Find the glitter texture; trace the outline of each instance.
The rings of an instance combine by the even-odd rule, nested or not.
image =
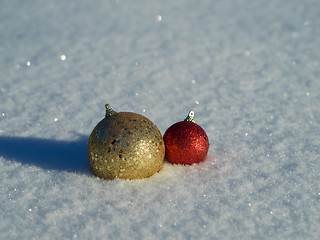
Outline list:
[[[207,154],[209,147],[209,143],[208,138],[206,133],[200,126],[195,123],[191,121],[182,121],[172,125],[164,134],[165,150],[165,155],[166,159],[172,163],[183,164],[191,164],[200,162],[204,160]]]
[[[145,178],[150,176],[157,172],[161,169],[164,160],[165,150],[163,139],[161,134],[156,125],[147,118],[139,114],[128,112],[120,112],[105,117],[93,130],[89,138],[87,152],[90,165],[94,173],[99,177],[106,179],[112,179],[117,178],[130,179]]]

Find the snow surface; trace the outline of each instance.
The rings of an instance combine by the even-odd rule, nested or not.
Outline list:
[[[247,0],[201,1],[181,0],[146,1],[112,0],[78,1],[32,1],[2,0],[0,6],[0,224],[0,239],[320,239],[320,78],[320,2],[315,0],[282,0],[260,1]],[[206,130],[211,143],[208,157],[200,164],[189,166],[172,165],[166,161],[160,172],[145,180],[119,180],[109,181],[98,179],[90,170],[86,155],[86,141],[93,128],[103,118],[105,103],[110,103],[116,111],[130,111],[143,114],[156,123],[162,133],[172,124],[185,118],[190,109],[195,110],[197,123]]]

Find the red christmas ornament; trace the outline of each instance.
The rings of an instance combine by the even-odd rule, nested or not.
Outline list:
[[[165,155],[166,159],[172,163],[181,164],[189,164],[198,163],[204,160],[207,154],[209,147],[209,141],[206,133],[200,126],[195,123],[194,118],[194,112],[190,111],[187,118],[183,121],[175,123],[170,127],[167,130],[164,135],[165,151]]]

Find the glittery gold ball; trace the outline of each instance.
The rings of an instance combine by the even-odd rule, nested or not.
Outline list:
[[[116,178],[131,179],[145,178],[150,176],[157,172],[161,169],[164,160],[165,150],[163,138],[159,130],[155,124],[147,118],[139,114],[128,112],[122,112],[116,113],[106,104],[107,112],[106,117],[98,123],[92,132],[89,138],[87,152],[90,165],[93,171],[98,177],[106,179],[112,179]]]

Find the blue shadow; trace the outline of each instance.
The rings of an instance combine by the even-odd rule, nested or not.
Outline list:
[[[87,159],[87,143],[88,137],[84,136],[80,136],[76,141],[64,141],[25,137],[10,137],[0,136],[0,156],[12,160],[25,164],[37,166],[44,169],[53,170],[83,173],[91,175],[92,174],[89,163]]]

